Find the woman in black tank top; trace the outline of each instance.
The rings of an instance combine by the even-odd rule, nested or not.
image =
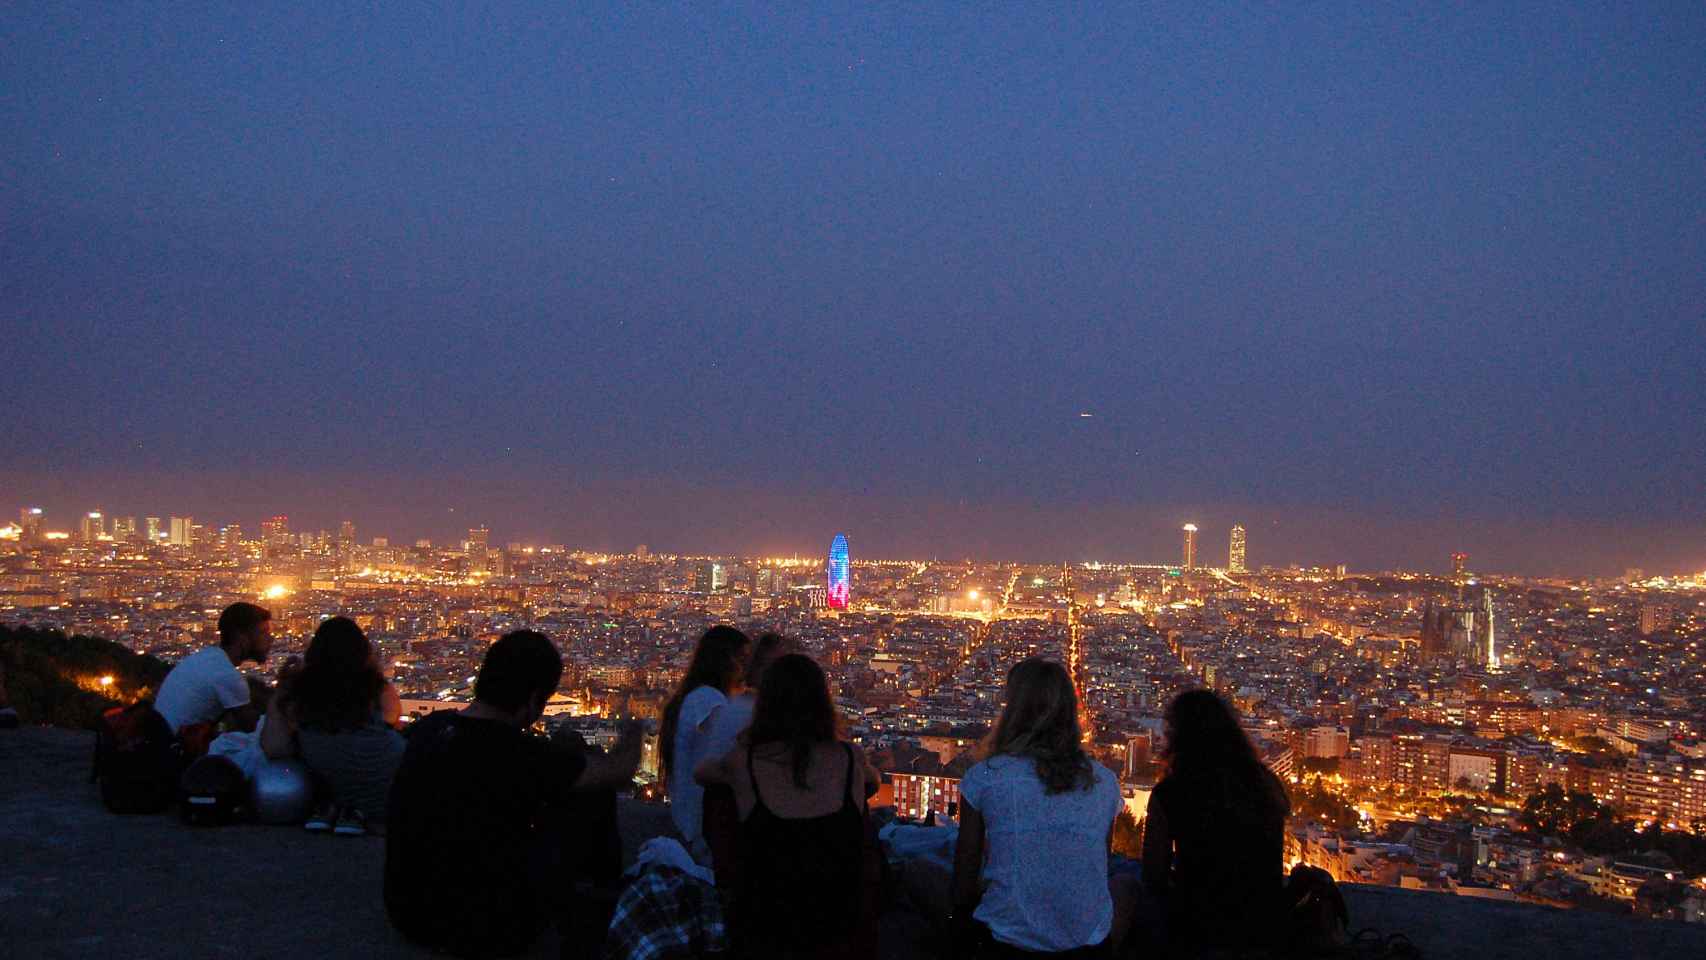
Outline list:
[[[834,711],[823,672],[810,658],[796,654],[778,658],[763,674],[751,726],[731,755],[700,766],[700,781],[733,785],[743,812],[738,834],[740,864],[731,931],[739,957],[819,957],[841,955],[855,939],[860,919],[865,811],[860,790],[865,768],[850,745],[836,742]],[[820,809],[836,794],[840,804],[825,814],[783,817],[776,805]],[[773,771],[789,774],[785,786],[777,783]],[[782,802],[789,787],[796,795],[791,804]]]

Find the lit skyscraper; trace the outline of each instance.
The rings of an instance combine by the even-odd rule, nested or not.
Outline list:
[[[146,517],[144,522],[145,524],[145,537],[148,542],[153,543],[157,543],[161,538],[161,522],[159,517]]]
[[[193,518],[187,517],[170,517],[169,522],[169,536],[168,541],[171,545],[182,546],[190,546],[193,542]]]
[[[92,542],[104,536],[106,532],[104,515],[99,511],[91,511],[81,519],[80,534],[82,540]]]
[[[1228,571],[1232,573],[1246,573],[1246,529],[1240,525],[1233,525],[1230,534]]]
[[[1183,528],[1183,569],[1190,570],[1195,568],[1195,541],[1198,528],[1194,523],[1187,523]]]
[[[32,508],[23,508],[20,512],[20,521],[21,539],[27,542],[34,542],[40,538],[44,514],[42,508],[36,507]]]
[[[848,538],[844,533],[838,533],[833,538],[827,560],[827,606],[833,609],[847,609],[850,598],[850,562]]]

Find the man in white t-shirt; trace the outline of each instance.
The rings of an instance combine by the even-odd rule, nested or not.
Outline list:
[[[217,722],[228,712],[250,704],[249,686],[236,668],[245,661],[264,663],[271,648],[270,612],[254,604],[239,602],[231,605],[222,612],[218,624],[220,642],[218,646],[205,648],[179,662],[167,675],[156,695],[154,705],[175,734],[187,726]]]

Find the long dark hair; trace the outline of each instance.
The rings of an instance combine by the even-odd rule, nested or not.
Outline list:
[[[1283,810],[1289,806],[1283,785],[1262,761],[1252,742],[1240,725],[1235,711],[1226,701],[1210,690],[1198,689],[1178,694],[1165,711],[1166,743],[1162,754],[1166,769],[1164,779],[1193,784],[1218,783],[1237,790],[1248,800],[1267,810]]]
[[[385,683],[384,677],[374,660],[373,648],[358,625],[348,618],[339,616],[324,620],[316,631],[305,654],[302,669],[284,685],[281,695],[299,727],[332,733],[359,728],[371,721]]]
[[[1092,787],[1095,779],[1090,759],[1082,748],[1082,735],[1077,714],[1077,699],[1069,676],[1061,663],[1030,657],[1011,668],[1006,682],[1006,703],[990,740],[989,755],[1007,755],[1030,758],[1047,794]]]
[[[682,703],[692,691],[702,686],[710,686],[726,694],[739,673],[741,656],[750,645],[750,640],[743,632],[729,625],[717,625],[710,628],[700,637],[685,675],[664,708],[659,733],[660,758],[666,775],[673,769],[675,740]]]
[[[752,745],[784,745],[789,752],[793,784],[800,789],[809,789],[807,774],[813,749],[817,744],[834,741],[836,737],[836,716],[824,672],[808,655],[794,653],[778,657],[764,670],[755,705],[752,723],[744,736],[745,742]]]

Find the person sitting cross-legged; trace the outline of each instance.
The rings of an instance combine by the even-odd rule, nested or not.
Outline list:
[[[576,902],[571,886],[577,878],[613,884],[620,871],[614,791],[630,784],[640,758],[641,732],[637,723],[629,724],[608,755],[578,750],[530,732],[562,677],[563,660],[549,639],[535,631],[507,633],[489,648],[475,682],[475,702],[463,710],[435,712],[410,727],[407,747],[391,788],[387,816],[384,901],[391,923],[410,941],[459,956],[506,956],[522,952],[554,921],[565,938],[565,955],[573,954],[572,931],[596,929],[601,937],[613,901]],[[599,943],[583,944],[585,955],[595,956]]]

